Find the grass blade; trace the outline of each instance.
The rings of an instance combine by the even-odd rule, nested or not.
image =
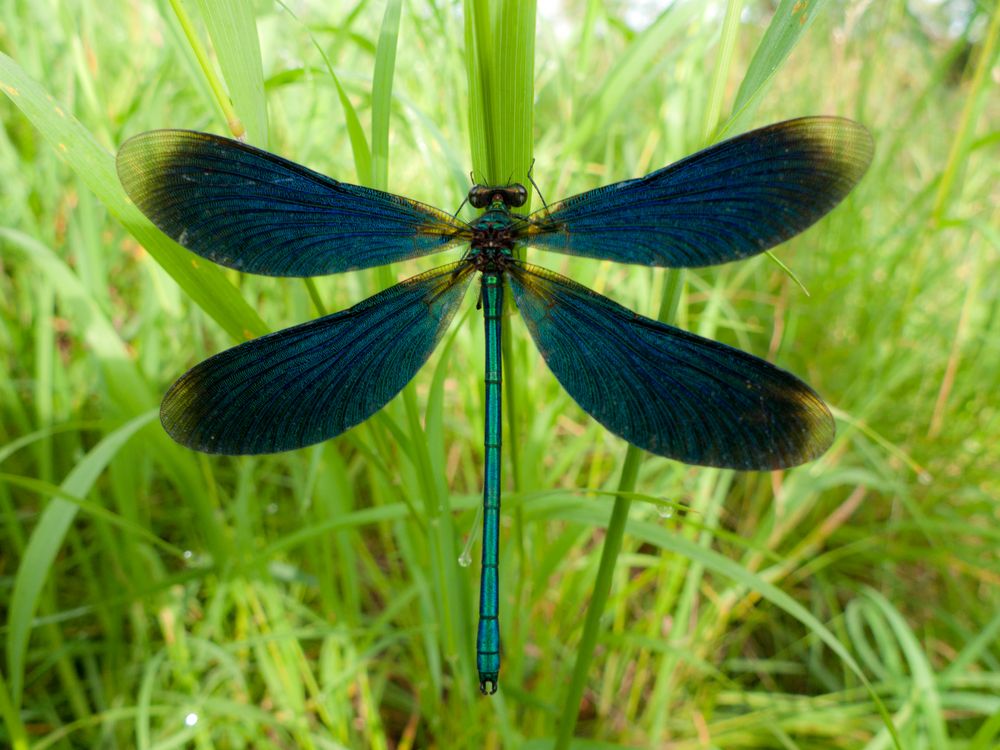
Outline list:
[[[565,697],[554,750],[568,750],[576,726],[580,704],[588,678],[601,623],[619,556],[632,502],[632,496],[644,451],[630,444],[626,452],[613,507],[604,541],[597,575],[585,617],[583,631],[568,688]],[[664,294],[658,316],[663,323],[672,320],[680,300],[684,277],[680,270],[666,274]]]
[[[401,0],[389,0],[386,7],[378,40],[372,86],[372,187],[386,191],[388,182],[388,160],[389,126],[392,102],[393,79],[395,70],[396,49],[398,41],[401,9]]]
[[[218,59],[220,69],[228,87],[234,108],[242,123],[248,141],[264,148],[268,146],[267,104],[264,92],[262,61],[253,4],[240,0],[198,0],[199,7]]]
[[[781,0],[767,29],[750,62],[733,104],[733,113],[720,130],[719,138],[739,132],[750,118],[772,79],[793,48],[828,4],[828,0]]]
[[[533,149],[535,1],[518,2],[510,0],[494,3],[483,0],[465,0],[466,18],[467,72],[469,88],[469,128],[474,178],[489,184],[506,184],[511,181],[527,185],[529,192],[529,206],[531,187],[527,178]]]
[[[11,695],[15,705],[20,705],[23,686],[27,645],[38,601],[55,559],[69,528],[79,509],[77,505],[59,498],[53,498],[46,507],[28,542],[16,573],[11,597],[8,622],[9,630],[6,647],[7,662],[10,669]],[[87,495],[100,475],[122,447],[142,428],[154,420],[158,414],[155,410],[138,416],[104,438],[82,459],[59,486],[64,492],[81,498]]]
[[[58,104],[9,57],[0,52],[0,87],[105,205],[193,300],[221,325],[234,339],[241,340],[266,333],[267,328],[257,313],[247,305],[219,267],[196,258],[164,235],[149,222],[128,199],[118,182],[113,158],[67,110]]]

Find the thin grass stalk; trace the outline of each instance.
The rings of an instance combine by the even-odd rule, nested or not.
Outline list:
[[[430,521],[431,570],[439,602],[437,615],[443,626],[442,636],[446,656],[457,665],[459,680],[469,682],[473,673],[469,631],[466,614],[460,606],[462,598],[455,562],[458,558],[448,493],[440,494],[432,475],[433,466],[420,417],[414,385],[410,383],[401,391],[411,441],[412,459],[426,516]],[[396,50],[400,26],[401,0],[392,0],[386,8],[376,50],[372,108],[372,141],[371,148],[373,187],[382,190],[388,189],[388,140]],[[388,287],[394,280],[389,267],[381,267],[375,271],[380,287]]]
[[[560,717],[556,738],[555,750],[568,750],[576,725],[580,704],[589,673],[600,628],[600,622],[608,597],[618,556],[621,550],[624,532],[630,509],[638,471],[643,457],[643,450],[633,445],[628,445],[614,503],[605,536],[599,566],[586,616],[576,659]],[[665,323],[672,319],[679,303],[683,284],[683,271],[676,270],[665,273],[663,296],[657,319]]]
[[[676,671],[679,666],[682,645],[685,638],[691,639],[694,634],[689,631],[699,592],[704,579],[705,565],[698,561],[691,561],[684,576],[684,583],[671,614],[671,628],[667,640],[669,644],[656,667],[655,685],[650,703],[653,708],[653,720],[649,739],[654,743],[661,743],[664,737],[674,691],[677,686]],[[697,491],[697,504],[693,511],[701,517],[703,529],[697,542],[704,548],[709,548],[715,537],[714,533],[724,501],[732,483],[733,472],[703,468]],[[684,652],[687,656],[694,653],[694,646],[690,645]]]
[[[718,49],[718,63],[714,69],[702,133],[705,145],[709,145],[718,126],[728,77],[732,63],[744,0],[729,0],[723,24],[721,37]]]
[[[14,706],[2,671],[0,671],[0,715],[3,719],[7,734],[11,744],[12,750],[27,750],[29,746],[28,737],[24,724],[21,720],[20,711]]]
[[[232,107],[237,114],[242,132],[240,138],[265,148],[269,145],[267,101],[263,78],[263,64],[253,4],[240,0],[198,0],[201,16],[212,43],[219,69],[225,81]]]
[[[930,226],[936,230],[945,226],[945,215],[951,205],[956,181],[968,158],[969,144],[977,116],[981,111],[981,97],[988,79],[987,74],[992,67],[1000,37],[1000,4],[993,11],[975,70],[949,150],[948,157],[935,194],[933,206],[930,213]],[[902,310],[901,320],[909,319],[918,294],[920,282],[924,280],[924,270],[932,245],[924,243],[919,248],[911,262],[910,282]]]
[[[994,7],[989,26],[984,39],[972,80],[949,151],[947,163],[939,183],[932,214],[935,223],[940,225],[950,204],[955,183],[969,153],[968,145],[981,104],[989,71],[993,66],[1000,34],[1000,4]]]
[[[209,55],[196,30],[189,14],[180,0],[170,0],[170,4],[180,25],[201,68],[202,72],[209,84],[216,101],[225,118],[230,132],[237,138],[242,138],[245,133],[245,129],[222,82],[209,59]]]

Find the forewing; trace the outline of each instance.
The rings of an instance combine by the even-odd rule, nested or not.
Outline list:
[[[161,406],[161,422],[168,433],[180,444],[208,453],[235,454],[261,454],[296,449],[331,438],[372,416],[400,391],[426,361],[454,315],[472,276],[471,266],[459,262],[410,278],[344,311],[255,339],[213,356],[184,374],[168,391]]]
[[[519,228],[520,239],[533,247],[567,254],[649,266],[694,267],[723,263],[755,255],[788,239],[812,225],[841,201],[865,173],[873,155],[873,142],[866,128],[852,121],[833,117],[809,117],[782,122],[741,135],[706,149],[644,177],[613,184],[571,197],[529,216]]]
[[[816,458],[828,448],[835,434],[832,415],[816,393],[796,377],[754,356],[639,315],[570,280],[541,268],[519,264],[511,266],[508,274],[515,302],[551,371],[578,404],[611,431],[645,450],[691,464],[749,470],[768,470],[793,466]]]
[[[371,267],[437,252],[456,242],[469,239],[469,226],[430,206],[392,194],[339,182],[275,155],[240,142],[205,133],[176,130],[160,130],[140,134],[123,143],[117,157],[118,176],[126,192],[143,213],[166,234],[191,251],[218,264],[245,272],[275,276],[313,276]]]

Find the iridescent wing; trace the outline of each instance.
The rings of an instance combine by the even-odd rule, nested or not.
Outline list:
[[[275,276],[311,276],[371,267],[437,252],[472,236],[466,224],[434,208],[400,196],[337,181],[272,154],[240,142],[205,133],[176,130],[160,130],[140,134],[123,143],[117,157],[118,176],[126,192],[142,212],[166,234],[191,251],[218,264],[245,272]]]
[[[223,352],[195,366],[172,385],[161,404],[161,422],[168,433],[180,444],[207,453],[236,454],[260,454],[296,449],[331,438],[368,418],[391,400],[423,365],[450,323],[474,272],[470,264],[462,261],[418,275],[385,290],[344,311],[252,340]]]
[[[645,450],[691,464],[749,470],[768,470],[793,466],[816,458],[828,448],[835,434],[832,415],[817,394],[798,378],[754,356],[639,315],[577,283],[541,268],[518,263],[507,268],[513,297],[538,348],[558,380],[579,405],[612,432]]]
[[[833,117],[809,117],[782,122],[729,139],[641,178],[624,181],[579,194],[530,215],[518,229],[519,239],[533,247],[567,254],[649,266],[694,267],[723,263],[754,255],[787,240],[813,224],[840,202],[861,178],[873,157],[873,142],[866,128],[852,121]]]

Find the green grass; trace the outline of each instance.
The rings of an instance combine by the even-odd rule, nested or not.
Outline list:
[[[460,747],[889,748],[987,750],[1000,742],[1000,542],[996,506],[1000,491],[1000,158],[1000,104],[995,93],[1000,11],[984,2],[949,27],[948,4],[728,1],[709,17],[696,2],[636,23],[624,4],[575,2],[560,21],[524,2],[294,4],[296,16],[266,2],[0,1],[0,298],[0,747],[393,748]],[[809,297],[769,258],[678,274],[538,254],[531,258],[641,311],[760,354],[806,378],[835,408],[839,437],[824,458],[788,473],[746,474],[691,468],[633,451],[582,413],[546,370],[516,315],[508,323],[501,612],[505,652],[498,695],[479,696],[473,656],[479,564],[459,565],[482,492],[483,326],[470,301],[439,351],[398,400],[344,437],[298,452],[254,459],[203,458],[171,443],[154,417],[160,396],[183,369],[238,340],[344,307],[441,259],[303,282],[236,275],[199,261],[157,233],[126,200],[113,174],[113,150],[130,134],[163,126],[243,133],[253,142],[342,179],[383,186],[451,211],[462,202],[471,168],[478,179],[521,179],[528,164],[547,201],[652,170],[720,138],[758,125],[804,114],[840,114],[862,121],[874,134],[877,158],[861,185],[829,218],[775,252],[809,290]]]

